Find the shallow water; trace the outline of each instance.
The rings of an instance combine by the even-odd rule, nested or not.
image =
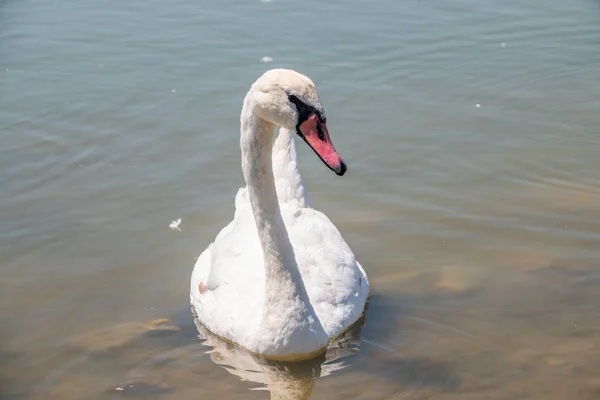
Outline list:
[[[590,1],[500,2],[465,0],[440,1],[296,2],[284,0],[227,2],[135,1],[107,4],[94,0],[8,0],[0,3],[0,395],[7,399],[213,398],[412,399],[600,399],[600,216],[600,52],[600,4]],[[350,168],[341,179],[322,166],[309,149],[299,144],[301,170],[313,205],[327,214],[339,228],[369,274],[374,291],[364,323],[330,358],[300,365],[265,364],[209,338],[200,340],[188,304],[188,281],[195,258],[232,217],[234,193],[242,183],[239,161],[239,110],[248,87],[266,68],[287,66],[312,77],[319,89],[333,141]],[[169,221],[182,216],[182,232],[168,230]]]

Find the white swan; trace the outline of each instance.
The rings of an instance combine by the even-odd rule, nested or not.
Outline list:
[[[297,168],[295,148],[289,131],[295,131],[336,174],[343,175],[347,168],[330,141],[323,110],[313,81],[295,71],[276,69],[267,72],[254,83],[245,98],[241,115],[241,134],[242,168],[247,186],[237,192],[234,218],[198,258],[191,277],[191,301],[199,320],[209,331],[254,353],[276,360],[296,360],[312,358],[324,351],[329,341],[335,339],[362,316],[369,293],[369,285],[366,274],[337,229],[325,215],[309,207]],[[279,137],[275,140],[276,125],[282,127]]]

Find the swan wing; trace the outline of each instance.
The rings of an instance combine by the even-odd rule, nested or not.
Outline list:
[[[191,300],[200,322],[217,335],[222,337],[237,338],[239,343],[244,343],[244,337],[250,337],[257,330],[262,313],[264,294],[264,270],[261,249],[252,213],[238,210],[232,222],[220,231],[215,240],[198,258],[192,274],[190,292]]]
[[[304,208],[293,213],[287,212],[283,213],[294,250],[297,263],[311,302],[320,321],[329,337],[335,337],[340,334],[362,316],[369,293],[369,283],[365,272],[339,231],[326,215],[312,208]]]

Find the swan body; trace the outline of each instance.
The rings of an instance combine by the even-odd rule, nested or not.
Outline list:
[[[191,277],[190,298],[199,322],[214,334],[270,359],[293,360],[312,358],[324,351],[328,343],[340,335],[362,316],[369,293],[369,284],[366,274],[336,227],[324,214],[310,207],[297,166],[293,129],[308,143],[327,166],[339,175],[343,175],[347,167],[330,142],[323,110],[313,83],[306,77],[290,70],[275,69],[267,72],[255,82],[245,98],[241,116],[241,134],[242,164],[246,185],[236,194],[234,218],[198,258]],[[281,127],[278,137],[275,132],[276,125]]]

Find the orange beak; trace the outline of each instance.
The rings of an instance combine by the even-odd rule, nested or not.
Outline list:
[[[303,122],[298,128],[298,133],[304,140],[315,152],[324,163],[339,176],[343,176],[347,169],[345,163],[332,144],[327,128],[326,123],[319,118],[317,114],[313,114]]]

